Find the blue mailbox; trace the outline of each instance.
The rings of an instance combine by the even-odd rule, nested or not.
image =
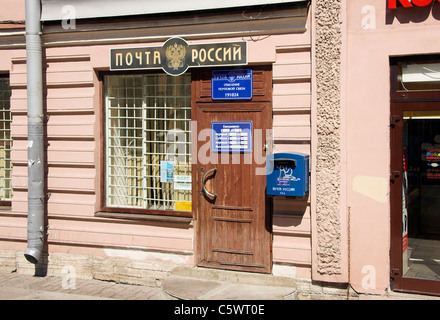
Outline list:
[[[309,155],[298,153],[276,153],[267,156],[267,161],[266,165],[267,171],[267,195],[272,196],[280,196],[303,197],[307,196],[309,193]]]

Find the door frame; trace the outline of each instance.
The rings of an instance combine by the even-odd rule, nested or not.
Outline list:
[[[273,129],[272,83],[272,66],[268,65],[257,65],[255,66],[243,66],[237,69],[252,69],[254,74],[253,91],[253,96],[251,100],[245,101],[222,101],[212,100],[210,95],[211,91],[211,81],[209,76],[213,69],[203,69],[196,73],[194,78],[192,109],[193,120],[198,121],[197,116],[197,108],[205,109],[207,113],[216,111],[219,106],[222,106],[222,112],[232,112],[237,110],[233,105],[239,104],[244,107],[243,112],[247,109],[251,112],[256,112],[252,109],[252,105],[268,105],[270,117],[268,129]],[[206,246],[202,243],[203,239],[200,229],[201,225],[200,221],[199,202],[204,200],[204,195],[200,192],[201,176],[199,173],[197,159],[193,160],[192,168],[193,190],[192,200],[193,204],[194,234],[194,262],[195,266],[252,272],[260,272],[258,271],[250,271],[245,268],[223,268],[217,264],[204,263],[205,254],[204,250]],[[268,258],[270,262],[268,267],[264,269],[261,273],[271,273],[273,261],[272,247],[273,241],[272,218],[272,199],[268,197],[264,193],[265,201],[265,212],[266,226],[270,233]],[[192,154],[198,156],[197,130],[193,126],[192,139]]]
[[[391,85],[390,110],[390,209],[391,220],[390,223],[391,227],[390,252],[390,271],[391,289],[395,291],[424,294],[440,295],[440,281],[437,281],[403,277],[402,270],[402,180],[403,177],[402,166],[403,111],[423,111],[436,110],[440,111],[440,91],[406,91],[408,92],[397,91],[398,62],[404,61],[403,58],[392,58],[390,61],[390,81]],[[407,57],[411,60],[415,57]]]

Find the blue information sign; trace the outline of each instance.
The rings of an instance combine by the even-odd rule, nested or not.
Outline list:
[[[221,70],[213,71],[212,76],[212,100],[242,100],[251,99],[253,95],[252,89],[253,87],[253,74],[252,70],[248,69],[233,69],[229,70]]]
[[[252,152],[252,132],[252,121],[238,121],[236,122],[211,122],[211,132],[212,152],[232,152],[247,153]]]

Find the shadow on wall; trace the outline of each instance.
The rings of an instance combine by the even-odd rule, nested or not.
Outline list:
[[[411,8],[399,7],[396,9],[387,9],[386,14],[386,25],[392,25],[397,20],[399,24],[416,23],[421,23],[425,21],[432,15],[433,18],[440,21],[440,4],[435,0],[431,5],[424,7],[415,7],[415,6]]]
[[[310,219],[310,216],[305,213],[309,211],[310,204],[308,200],[304,199],[298,199],[294,200],[290,199],[277,199],[274,203],[274,210],[273,223],[274,227],[298,227],[304,223],[303,219]]]

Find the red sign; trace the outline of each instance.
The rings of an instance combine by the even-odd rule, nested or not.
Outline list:
[[[414,7],[424,7],[429,5],[433,3],[436,0],[388,0],[388,9],[395,9],[397,8],[397,4],[400,3],[401,5],[402,6],[406,8]],[[438,0],[439,1],[440,3],[440,0]]]

